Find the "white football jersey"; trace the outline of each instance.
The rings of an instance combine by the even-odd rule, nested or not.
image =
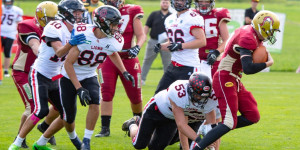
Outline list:
[[[52,47],[48,46],[44,39],[43,41],[42,39],[41,45],[39,47],[39,54],[32,67],[38,71],[40,73],[46,77],[50,79],[55,76],[59,74],[60,74],[62,65],[65,59],[65,56],[60,58],[56,55],[54,50]],[[71,33],[63,22],[59,20],[55,20],[57,21],[52,21],[48,23],[45,27],[43,32],[42,37],[57,38],[59,38],[62,43],[62,45],[66,45],[67,43],[71,38]]]
[[[83,80],[84,79],[92,77],[97,75],[96,72],[97,66],[98,68],[99,63],[103,63],[107,56],[119,51],[122,50],[123,44],[124,44],[124,40],[121,34],[116,33],[114,37],[110,38],[106,37],[106,38],[99,39],[95,37],[94,32],[93,32],[95,27],[93,25],[89,24],[80,23],[74,25],[74,30],[75,35],[83,33],[86,37],[86,42],[83,44],[77,45],[78,49],[79,49],[80,53],[77,60],[73,65],[76,75],[79,81]],[[62,70],[62,75],[68,78],[69,78],[66,72],[64,66]]]
[[[177,17],[177,13],[172,14],[166,18],[165,22],[165,26],[167,33],[170,42],[182,43],[186,43],[195,40],[195,37],[191,34],[191,30],[194,28],[200,28],[204,29],[204,23],[203,19],[200,15],[195,12],[189,10]],[[182,50],[176,51],[171,53],[171,60],[185,66],[195,67],[199,67],[200,65],[200,61],[198,53],[198,49],[184,49]]]
[[[172,110],[171,104],[169,99],[171,99],[176,105],[184,110],[185,117],[186,116],[188,116],[189,120],[188,118],[189,123],[196,122],[201,120],[201,121],[205,119],[205,114],[209,113],[210,112],[216,108],[218,104],[217,100],[213,97],[211,96],[208,100],[206,104],[204,104],[204,107],[195,106],[189,99],[189,96],[187,92],[187,86],[189,81],[187,80],[178,80],[176,81],[170,85],[168,89],[161,91],[154,96],[155,101],[161,113],[167,118],[171,119],[175,119]]]
[[[23,14],[23,10],[20,8],[16,6],[12,6],[10,9],[6,9],[4,5],[2,5],[2,13],[1,36],[4,36],[9,38],[14,39],[16,38],[17,30],[17,22],[19,22],[23,20],[22,18]]]

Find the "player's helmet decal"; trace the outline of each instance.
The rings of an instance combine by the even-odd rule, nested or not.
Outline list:
[[[204,106],[207,102],[212,90],[212,87],[211,82],[209,77],[202,73],[196,72],[191,75],[189,79],[189,83],[187,91],[189,95],[189,98],[194,105],[197,106],[204,107]]]
[[[279,28],[280,24],[279,17],[278,19],[277,15],[270,11],[264,10],[262,10],[255,15],[251,23],[252,27],[259,32],[264,39],[264,41],[265,41],[269,40],[271,44],[273,44],[277,41],[275,36],[275,32],[280,32]]]
[[[190,8],[191,6],[192,0],[171,0],[171,5],[175,10],[179,12],[182,11],[183,11]]]
[[[208,13],[214,8],[215,4],[215,0],[195,0],[195,9],[197,10],[202,14],[206,14]],[[208,4],[201,4],[205,1],[210,3]]]
[[[124,0],[103,0],[103,1],[105,5],[109,5],[113,6],[117,8],[119,8],[121,4],[124,4]]]
[[[109,37],[111,37],[113,36],[115,32],[111,27],[117,25],[118,25],[122,22],[120,22],[121,18],[121,14],[120,14],[119,10],[112,6],[106,5],[104,6],[98,7],[94,12],[94,22],[95,26],[96,26]]]
[[[58,5],[58,9],[59,13],[58,14],[62,19],[67,21],[68,23],[73,24],[75,23],[77,19],[73,14],[73,12],[78,10],[83,12],[85,11],[84,4],[79,0],[62,0]],[[80,23],[82,21],[81,19]]]
[[[37,21],[40,25],[40,26],[45,27],[47,23],[51,21],[51,20],[55,20],[57,16],[58,10],[58,5],[56,3],[49,1],[45,1],[43,2],[42,2],[38,5],[36,9],[36,13],[35,17]]]

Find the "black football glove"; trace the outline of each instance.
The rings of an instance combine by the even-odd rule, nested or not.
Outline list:
[[[193,146],[193,150],[202,150],[199,146],[200,140],[201,142],[201,137],[199,136],[195,139],[195,143],[196,143],[194,147]]]
[[[170,43],[170,44],[167,48],[172,52],[182,50],[182,44],[180,43]]]
[[[77,95],[79,96],[81,105],[84,106],[85,106],[90,104],[91,98],[89,94],[89,91],[86,89],[82,87],[81,86],[78,90],[77,88]]]
[[[217,58],[220,54],[220,52],[218,50],[212,49],[208,51],[210,52],[209,53],[207,57],[207,64],[211,65],[215,64],[214,63],[217,59]]]
[[[128,48],[128,53],[130,57],[135,58],[138,54],[140,50],[140,47],[137,45],[133,47],[129,49]]]
[[[154,52],[157,53],[159,52],[161,48],[161,44],[159,43],[157,44],[155,44],[154,48]]]
[[[135,87],[135,81],[133,76],[126,71],[124,72],[123,73],[124,78],[128,81],[131,81],[132,82],[132,86]]]

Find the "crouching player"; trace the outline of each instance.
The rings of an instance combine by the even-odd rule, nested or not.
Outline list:
[[[192,74],[189,80],[178,80],[171,84],[168,89],[166,89],[156,94],[146,105],[143,112],[142,118],[134,117],[124,123],[122,127],[122,131],[129,131],[129,134],[132,139],[133,146],[137,149],[144,149],[147,145],[150,150],[161,150],[168,146],[176,133],[176,129],[178,128],[180,141],[183,149],[189,149],[188,138],[194,141],[199,141],[200,137],[196,133],[187,123],[191,123],[206,120],[208,124],[215,124],[216,117],[215,116],[215,109],[217,105],[217,101],[211,95],[212,88],[210,78],[204,74],[196,72]]]

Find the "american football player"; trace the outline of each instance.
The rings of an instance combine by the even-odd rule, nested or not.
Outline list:
[[[32,114],[28,117],[18,135],[15,141],[8,149],[18,149],[26,136],[32,129],[36,125],[39,120],[44,118],[49,112],[48,103],[49,98],[51,103],[55,106],[57,110],[62,111],[59,94],[58,81],[57,79],[61,77],[60,70],[65,58],[64,57],[60,58],[56,53],[57,51],[62,56],[66,54],[68,49],[75,45],[83,43],[85,39],[84,34],[73,36],[71,40],[71,32],[73,28],[73,24],[76,22],[81,22],[84,9],[82,2],[78,0],[62,0],[58,6],[58,14],[63,20],[58,20],[50,21],[45,27],[42,36],[42,41],[39,47],[39,51],[38,58],[36,59],[31,67],[31,70],[29,74],[29,82],[30,82],[33,95],[34,105],[34,110]]]
[[[189,79],[190,75],[194,72],[200,71],[200,61],[198,55],[198,49],[206,45],[205,35],[204,30],[204,22],[202,17],[198,14],[189,9],[191,5],[192,0],[171,0],[171,4],[173,8],[177,11],[177,13],[172,14],[166,18],[165,22],[165,26],[169,40],[165,43],[161,44],[156,44],[155,49],[154,49],[157,53],[160,49],[164,51],[171,51],[171,63],[168,67],[166,71],[160,81],[155,92],[156,93],[169,87],[170,84],[177,80],[182,79]]]
[[[118,77],[120,78],[127,94],[127,95],[131,102],[131,107],[133,115],[137,115],[141,116],[142,110],[141,83],[141,70],[139,60],[137,56],[144,42],[145,42],[146,36],[144,32],[142,23],[140,19],[143,17],[144,13],[141,7],[137,5],[127,4],[123,4],[126,2],[123,0],[104,0],[104,4],[116,7],[120,11],[122,18],[122,22],[119,27],[121,33],[124,38],[124,45],[122,49],[123,52],[119,52],[126,69],[134,78],[137,83],[133,86],[131,82],[127,81],[119,70],[112,62],[109,57],[103,64],[100,64],[98,70],[99,78],[101,85],[101,93],[102,97],[101,104],[101,121],[102,127],[100,133],[95,135],[97,137],[105,137],[110,135],[110,124],[112,113],[113,102],[113,98],[115,93],[116,85]],[[133,39],[136,37],[136,44]]]
[[[189,146],[187,138],[198,141],[200,137],[196,133],[187,123],[190,123],[202,121],[206,118],[207,122],[211,124],[215,124],[215,114],[214,110],[217,106],[217,102],[215,98],[213,98],[211,82],[210,78],[204,74],[196,72],[192,74],[188,80],[178,80],[173,83],[166,89],[161,91],[152,97],[145,107],[142,118],[135,117],[125,121],[122,127],[122,131],[128,131],[135,149],[143,149],[147,147],[151,150],[161,150],[168,146],[176,132],[177,127],[180,133],[180,139],[183,149],[189,149]]]
[[[43,28],[50,21],[55,19],[57,14],[57,4],[50,1],[46,1],[39,4],[36,9],[36,13],[35,18],[22,21],[18,24],[17,28],[19,36],[18,37],[18,44],[19,46],[16,52],[16,55],[13,62],[12,67],[12,77],[20,95],[25,106],[25,110],[22,116],[19,130],[21,129],[25,121],[29,115],[33,112],[34,108],[34,103],[32,97],[31,89],[28,80],[28,76],[30,71],[30,67],[33,63],[38,53],[38,48],[40,44],[40,38],[42,34]],[[52,122],[52,118],[56,118],[58,116],[58,112],[54,110],[51,105],[50,111],[53,113],[49,113],[44,122],[47,121],[46,127]],[[28,148],[25,138],[22,144],[22,148]],[[55,141],[54,137],[50,140],[50,144],[55,145]]]
[[[226,8],[214,8],[215,2],[215,0],[195,0],[195,4],[196,8],[195,11],[201,15],[203,17],[205,26],[205,32],[207,44],[206,46],[199,49],[199,56],[201,61],[201,70],[207,68],[209,68],[204,72],[210,72],[210,67],[211,69],[211,77],[215,73],[218,67],[219,61],[217,61],[218,56],[224,51],[225,44],[229,36],[227,25],[231,18],[229,12]],[[211,67],[206,65],[206,64],[211,65]],[[203,65],[206,67],[202,67]]]
[[[13,5],[14,1],[15,0],[3,0],[2,9],[2,15],[1,34],[2,47],[4,48],[4,77],[10,77],[9,71],[8,71],[10,63],[11,51],[12,46],[17,34],[17,25],[21,20],[22,22],[23,11],[22,9],[18,7]]]
[[[272,44],[276,43],[275,32],[279,31],[280,22],[277,16],[272,11],[263,10],[256,14],[251,25],[243,26],[235,30],[233,35],[229,38],[217,72],[215,74],[213,78],[213,85],[216,97],[217,96],[222,118],[222,123],[219,123],[216,127],[209,131],[203,139],[197,142],[194,149],[204,149],[209,145],[227,133],[231,130],[251,125],[258,122],[260,118],[260,115],[257,107],[257,103],[251,92],[247,91],[241,81],[242,73],[249,74],[254,74],[273,64],[272,56],[268,52],[268,61],[264,63],[253,63],[252,58],[252,52],[256,50],[261,45],[263,41],[268,41]],[[242,115],[237,116],[238,110]]]

